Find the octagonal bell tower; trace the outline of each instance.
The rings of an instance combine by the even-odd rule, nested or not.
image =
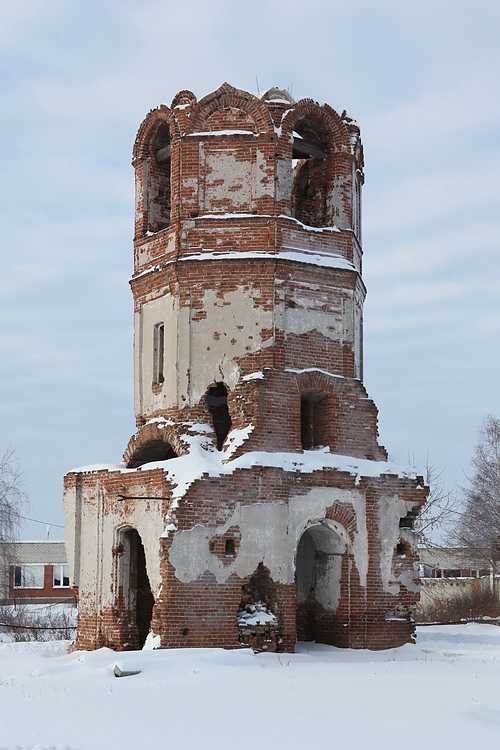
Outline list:
[[[420,477],[388,462],[385,449],[378,443],[377,410],[363,386],[363,307],[366,290],[362,280],[361,201],[364,162],[359,127],[350,117],[309,99],[294,102],[286,90],[272,89],[260,98],[225,84],[199,101],[191,91],[180,91],[169,105],[152,109],[139,128],[133,151],[136,191],[133,277],[131,281],[134,303],[134,383],[136,428],[120,464],[89,466],[70,472],[65,479],[66,540],[68,558],[79,594],[78,647],[139,648],[150,634],[161,647],[250,646],[263,650],[293,650],[298,639],[344,646],[382,649],[410,641],[413,633],[412,611],[419,595],[412,525],[427,494]]]
[[[362,327],[365,288],[362,281],[361,192],[363,181],[363,152],[358,125],[346,115],[340,116],[330,107],[306,99],[295,103],[287,92],[273,88],[259,99],[225,84],[198,102],[190,91],[181,91],[170,104],[151,111],[140,127],[134,148],[136,191],[133,292],[134,297],[135,411],[139,430],[150,419],[165,417],[175,421],[201,417],[208,411],[211,392],[226,398],[232,425],[245,424],[250,416],[255,427],[249,446],[281,450],[319,443],[344,452],[349,442],[348,427],[337,422],[334,432],[321,422],[321,400],[333,386],[341,399],[339,382],[361,383],[363,366]],[[254,377],[268,372],[257,403],[245,397]],[[371,442],[353,447],[356,455],[380,456],[374,429]],[[302,395],[296,408],[279,409],[285,392]],[[279,420],[271,434],[268,424],[270,414]],[[373,423],[374,411],[367,418]]]

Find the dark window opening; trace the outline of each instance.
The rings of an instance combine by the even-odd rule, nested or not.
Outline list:
[[[413,529],[417,514],[418,510],[412,510],[405,516],[400,519],[399,526],[400,528]]]
[[[400,540],[397,544],[396,547],[396,555],[400,557],[406,557],[406,556],[408,552],[408,547],[406,543]]]
[[[226,539],[225,542],[225,555],[228,556],[234,557],[235,555],[235,543],[233,539]]]
[[[293,135],[292,164],[293,168],[292,207],[292,215],[300,221],[309,226],[327,226],[328,183],[327,134],[321,124],[315,125],[306,118],[296,123]]]
[[[217,383],[209,388],[206,397],[207,407],[212,417],[213,424],[217,439],[217,449],[221,451],[224,442],[231,427],[231,418],[229,412],[227,401],[228,393],[226,386],[222,383]]]
[[[159,323],[154,326],[153,339],[153,382],[156,384],[160,384],[164,382],[164,323]]]
[[[458,569],[446,569],[442,572],[444,578],[457,578],[461,577],[461,571]]]
[[[151,147],[152,154],[149,160],[149,168],[146,176],[147,186],[148,230],[152,232],[156,232],[169,226],[171,221],[171,150],[169,126],[163,123],[159,126]]]
[[[177,455],[169,443],[161,440],[152,440],[140,447],[134,453],[127,466],[127,468],[136,468],[151,462],[162,461],[177,457]]]
[[[321,423],[322,409],[321,403],[324,398],[324,394],[313,392],[302,394],[300,407],[301,427],[301,439],[303,451],[318,447],[323,444],[322,437],[322,427]]]

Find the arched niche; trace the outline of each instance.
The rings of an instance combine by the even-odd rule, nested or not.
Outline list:
[[[344,571],[343,561],[348,548],[348,538],[346,533],[334,523],[325,520],[310,526],[302,533],[297,546],[295,579],[297,608],[296,613],[297,639],[301,640],[333,643],[335,638],[335,615],[341,599],[341,588]]]

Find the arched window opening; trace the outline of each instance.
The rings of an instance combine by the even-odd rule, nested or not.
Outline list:
[[[145,464],[153,462],[162,461],[177,457],[177,455],[169,443],[162,440],[152,440],[139,447],[133,454],[127,465],[127,468],[137,468]]]
[[[293,136],[292,162],[293,170],[292,205],[292,216],[307,225],[320,227],[327,225],[328,183],[327,137],[325,129],[304,118],[295,124]]]
[[[235,555],[235,543],[234,539],[229,538],[225,540],[225,556],[232,557],[236,556]]]
[[[325,394],[315,391],[309,391],[301,394],[300,411],[301,433],[302,450],[308,450],[316,448],[327,443],[325,432],[325,414],[324,405]]]
[[[170,133],[169,126],[163,122],[158,128],[151,145],[151,156],[149,160],[149,171],[146,176],[147,184],[148,231],[156,232],[169,226],[171,219],[171,154]]]
[[[299,541],[296,558],[296,585],[297,611],[296,615],[297,639],[304,641],[317,640],[315,641],[336,645],[335,640],[339,630],[336,620],[336,613],[341,597],[341,583],[343,572],[343,560],[346,550],[346,544],[339,534],[324,523],[319,523],[305,531]]]
[[[135,528],[126,528],[119,531],[118,547],[121,551],[119,559],[119,606],[125,609],[129,614],[132,627],[136,630],[138,648],[142,648],[150,630],[154,601],[147,572],[145,552],[140,535]]]
[[[231,427],[231,418],[229,412],[227,401],[228,393],[226,386],[220,382],[209,388],[207,392],[206,399],[207,407],[212,417],[213,424],[217,439],[217,449],[221,451],[224,442]]]

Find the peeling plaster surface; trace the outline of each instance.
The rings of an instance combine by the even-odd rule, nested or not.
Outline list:
[[[304,531],[312,524],[323,521],[326,509],[336,501],[353,504],[362,531],[358,535],[359,539],[353,550],[356,564],[360,572],[361,584],[366,587],[367,545],[366,529],[361,522],[364,509],[364,499],[359,491],[330,488],[313,488],[306,494],[293,496],[287,502],[264,502],[244,505],[239,503],[223,525],[210,527],[201,525],[175,533],[170,550],[169,559],[175,569],[177,578],[184,582],[194,581],[207,571],[214,575],[218,583],[224,583],[233,573],[242,578],[252,574],[261,561],[270,571],[271,576],[276,582],[293,583],[295,574],[295,556],[298,542]],[[232,526],[239,526],[241,537],[238,555],[230,565],[226,564],[209,550],[209,540],[214,536],[222,535]]]
[[[350,229],[351,225],[349,219],[346,202],[344,197],[346,193],[350,194],[351,190],[352,177],[344,175],[337,175],[334,180],[334,184],[328,197],[328,204],[329,214],[334,216],[336,224],[342,229]]]
[[[201,478],[204,473],[212,477],[228,475],[239,469],[261,466],[281,468],[285,471],[308,473],[323,469],[332,469],[348,473],[356,478],[367,477],[379,477],[383,475],[392,475],[407,479],[417,479],[415,469],[402,467],[387,461],[378,461],[331,453],[328,448],[324,448],[300,452],[281,452],[249,451],[234,459],[230,460],[227,452],[215,450],[211,437],[199,435],[185,435],[183,439],[189,447],[188,452],[181,456],[163,461],[153,462],[144,465],[148,470],[163,469],[167,479],[173,486],[172,496],[175,503],[182,498],[193,482]],[[98,464],[72,469],[70,473],[90,473],[104,470],[128,473],[136,472],[142,469],[125,469],[123,464]],[[231,446],[231,431],[228,441]]]
[[[277,180],[276,199],[277,201],[288,200],[291,194],[293,180],[292,167],[290,159],[278,159],[276,163]]]
[[[134,380],[135,410],[136,414],[147,414],[156,409],[169,407],[176,404],[178,387],[177,378],[178,367],[172,367],[171,363],[177,361],[178,313],[178,299],[172,295],[166,293],[161,297],[147,302],[142,305],[140,311],[134,314],[134,360],[135,376]],[[164,356],[164,375],[165,379],[158,394],[152,392],[153,375],[153,331],[156,323],[165,323]]]
[[[189,306],[178,307],[178,298],[166,293],[162,297],[144,303],[134,320],[135,406],[136,413],[147,415],[158,409],[198,403],[213,382],[222,381],[232,390],[241,376],[237,358],[273,344],[272,337],[262,341],[262,330],[272,330],[272,311],[263,309],[258,303],[261,293],[259,289],[247,285],[230,292],[222,293],[215,290],[207,290],[203,298],[203,308],[207,316],[197,320]],[[165,322],[164,381],[157,394],[153,392],[153,331],[155,323]]]
[[[242,160],[238,148],[212,149],[206,144],[200,143],[200,164],[204,166],[205,176],[200,204],[201,209],[208,211],[220,208],[224,202],[230,202],[232,208],[236,209],[243,208],[248,209],[253,207],[253,193],[255,189],[255,158]]]
[[[380,571],[383,589],[387,594],[396,595],[400,593],[400,585],[394,578],[392,567],[394,550],[400,538],[400,530],[399,525],[400,519],[406,516],[411,509],[415,507],[416,503],[409,503],[401,499],[396,495],[385,495],[380,498],[378,508],[378,519],[380,546]],[[405,580],[400,579],[402,583],[406,586]]]
[[[272,330],[272,311],[263,309],[260,303],[261,291],[249,285],[240,287],[234,291],[222,293],[215,290],[206,290],[203,299],[203,308],[206,312],[206,318],[191,320],[190,363],[179,360],[178,367],[182,370],[188,368],[190,372],[189,389],[189,403],[194,405],[199,401],[213,382],[223,381],[231,391],[236,385],[240,376],[240,370],[237,359],[251,352],[256,352],[273,344],[273,338],[262,340],[262,330]]]
[[[161,509],[161,500],[131,503],[127,508],[126,523],[120,505],[113,511],[106,504],[105,492],[98,480],[92,489],[84,488],[81,492],[81,497],[77,497],[78,490],[65,493],[65,520],[72,522],[65,530],[65,539],[68,551],[68,562],[75,584],[79,586],[82,593],[80,605],[82,609],[93,609],[98,606],[105,607],[114,605],[117,593],[113,588],[117,572],[114,568],[114,561],[118,559],[110,554],[118,539],[117,530],[123,526],[136,528],[144,546],[148,575],[153,595],[157,596],[161,587],[160,566],[160,539],[164,524]],[[136,493],[140,494],[141,484],[137,483]],[[135,491],[131,487],[130,495]]]
[[[353,337],[353,319],[352,300],[339,290],[335,293],[322,291],[315,285],[305,286],[293,285],[285,290],[286,300],[283,313],[283,330],[287,333],[292,333],[298,335],[314,330],[318,331],[327,338],[339,341],[343,340],[352,341]]]

